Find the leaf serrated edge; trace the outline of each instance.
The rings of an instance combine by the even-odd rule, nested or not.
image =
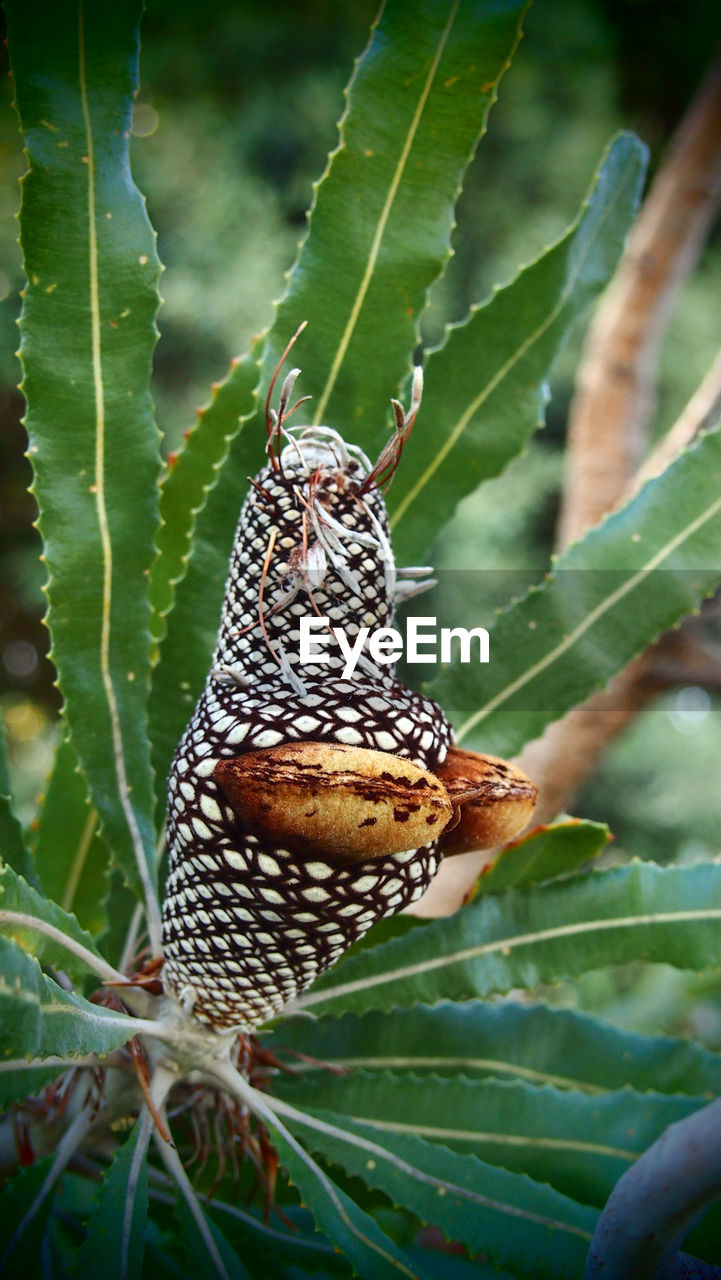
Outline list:
[[[598,240],[604,225],[608,220],[626,189],[630,178],[638,177],[638,152],[629,158],[623,183],[619,182],[615,190],[614,199],[608,203],[605,214],[589,246],[565,284],[556,302],[542,322],[518,347],[466,408],[425,469],[390,514],[390,525],[393,530],[445,460],[463,434],[471,420],[508,374],[559,317],[570,298],[587,256]],[[615,144],[621,139],[634,136],[622,132],[607,148],[603,155],[576,216],[563,233],[529,263],[521,265],[505,286],[496,286],[488,299],[472,305],[465,319],[445,325],[442,341],[428,353],[429,366],[434,356],[442,353],[454,331],[464,329],[474,316],[486,310],[500,290],[511,288],[521,279],[525,272],[537,265],[549,254],[566,244],[570,247],[592,204],[594,195],[598,190],[604,166]],[[551,398],[541,383],[540,394],[547,402]],[[544,417],[540,412],[536,425],[543,425]]]

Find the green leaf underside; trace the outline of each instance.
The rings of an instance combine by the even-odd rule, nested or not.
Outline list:
[[[147,1212],[148,1194],[147,1142],[151,1130],[137,1122],[131,1134],[115,1155],[94,1198],[94,1206],[87,1223],[87,1234],[80,1254],[79,1274],[91,1277],[101,1277],[105,1280],[136,1280],[141,1275],[144,1251],[144,1235]]]
[[[487,113],[519,37],[524,4],[509,0],[452,0],[446,4],[399,2],[386,5],[365,55],[355,65],[337,147],[316,190],[308,236],[292,274],[287,296],[280,303],[264,354],[264,386],[288,340],[303,320],[309,322],[293,353],[292,361],[302,369],[301,393],[314,396],[307,418],[338,429],[347,441],[378,450],[387,434],[388,402],[407,373],[427,290],[448,260],[454,207],[464,173],[484,127]],[[263,426],[254,427],[260,445]]]
[[[291,357],[302,370],[299,392],[316,396],[309,408],[352,443],[379,445],[387,436],[388,403],[407,371],[416,340],[415,323],[428,287],[447,261],[454,206],[461,180],[501,76],[517,40],[523,5],[512,1],[454,0],[452,5],[388,3],[370,49],[356,66],[341,140],[318,187],[309,234],[292,275],[288,295],[279,307],[264,357],[262,387],[264,392],[280,354],[300,322],[309,321]],[[217,632],[231,546],[248,474],[254,475],[265,460],[266,430],[264,412],[257,412],[234,439],[203,509],[198,514],[185,576],[177,587],[150,699],[154,760],[161,803],[172,754],[205,680]]]
[[[303,1112],[294,1109],[283,1114],[315,1151],[389,1195],[395,1204],[403,1205],[431,1224],[439,1226],[448,1238],[462,1242],[472,1252],[482,1251],[497,1265],[520,1266],[524,1276],[577,1279],[595,1224],[596,1212],[525,1176],[487,1165],[473,1156],[461,1155],[412,1135],[392,1133],[325,1109]]]
[[[414,1277],[425,1280],[423,1270],[409,1264],[395,1244],[381,1231],[374,1219],[351,1200],[316,1163],[310,1155],[278,1128],[272,1130],[273,1145],[306,1207],[310,1210],[319,1229],[323,1231],[346,1258],[360,1277],[371,1277],[375,1280],[410,1280]]]
[[[709,432],[624,507],[571,546],[556,562],[548,579],[498,616],[490,635],[490,664],[447,666],[428,688],[456,725],[458,741],[504,755],[513,755],[525,742],[540,735],[546,726],[601,686],[659,634],[699,607],[700,602],[715,589],[721,574],[721,431]]]
[[[77,757],[66,733],[58,745],[52,770],[38,816],[38,822],[33,845],[33,858],[44,892],[68,911],[72,911],[86,928],[97,935],[106,925],[107,912],[109,852],[98,831],[98,812],[90,805],[86,779],[79,769]]]
[[[553,825],[541,826],[502,850],[500,856],[477,880],[474,896],[502,892],[510,888],[526,888],[570,873],[599,856],[611,838],[609,830],[605,824],[575,819],[568,819]]]
[[[37,882],[32,860],[24,840],[21,826],[12,809],[11,798],[11,789],[6,756],[6,743],[4,727],[0,718],[0,858],[31,882]]]
[[[156,641],[161,639],[165,629],[165,616],[172,608],[175,586],[183,576],[191,547],[195,519],[216,479],[219,469],[227,457],[230,441],[239,428],[241,417],[251,412],[259,368],[253,357],[247,356],[233,360],[227,379],[213,386],[211,402],[198,413],[198,421],[164,477],[160,491],[160,509],[161,523],[157,537],[158,555],[151,569],[149,593],[153,613],[151,628]]]
[[[499,289],[461,324],[450,327],[443,346],[430,354],[426,362],[423,404],[388,497],[394,546],[401,561],[415,563],[428,555],[428,549],[461,500],[486,479],[499,474],[543,420],[548,372],[569,329],[604,287],[613,272],[638,205],[645,170],[646,148],[632,135],[621,135],[612,143],[577,218],[566,234],[506,287]]]
[[[156,328],[158,260],[142,197],[133,184],[127,163],[130,115],[136,83],[138,0],[120,0],[110,8],[81,4],[72,10],[40,0],[10,0],[7,10],[17,100],[30,167],[23,181],[21,232],[28,281],[23,304],[21,354],[28,407],[26,420],[48,570],[47,590],[54,659],[64,693],[71,736],[115,857],[134,887],[149,896],[154,875],[153,798],[146,720],[150,651],[147,582],[157,521],[157,484],[160,462],[148,385]]]
[[[367,950],[322,977],[298,1002],[298,1008],[333,1012],[393,1008],[448,999],[462,1000],[570,977],[606,965],[643,960],[699,971],[721,964],[721,866],[717,860],[680,867],[664,867],[636,861],[628,865],[541,886],[528,893],[514,889],[500,895],[486,895],[449,918],[436,921],[406,936]]]
[[[547,1183],[577,1201],[602,1207],[616,1182],[638,1155],[659,1137],[666,1127],[707,1104],[708,1099],[635,1092],[629,1089],[598,1094],[530,1084],[526,1082],[470,1079],[462,1076],[444,1078],[432,1073],[420,1078],[408,1073],[355,1071],[345,1078],[284,1078],[277,1083],[277,1094],[301,1109],[323,1107],[359,1122],[371,1122],[384,1133],[407,1133],[483,1159]]]
[[[64,991],[51,979],[42,973],[37,961],[12,942],[0,937],[0,957],[2,961],[0,981],[0,1017],[3,1033],[0,1055],[5,1059],[79,1056],[90,1053],[105,1054],[127,1042],[134,1035],[134,1020],[124,1015],[91,1003],[78,995]]]
[[[297,1073],[328,1079],[326,1063],[344,1069],[409,1071],[524,1080],[597,1093],[631,1086],[635,1089],[696,1095],[721,1093],[721,1057],[688,1040],[623,1031],[590,1015],[540,1004],[528,1005],[509,1000],[494,1005],[485,1002],[449,1003],[395,1010],[392,1017],[377,1011],[333,1017],[288,1019],[278,1029],[272,1047]],[[293,1051],[313,1058],[306,1064],[293,1056]]]
[[[89,966],[64,945],[62,940],[51,937],[40,928],[33,926],[32,920],[47,924],[81,945],[98,958],[99,954],[90,934],[81,928],[76,919],[32,888],[9,867],[0,865],[0,932],[10,936],[26,951],[34,955],[44,963],[66,971],[72,976],[85,974]]]

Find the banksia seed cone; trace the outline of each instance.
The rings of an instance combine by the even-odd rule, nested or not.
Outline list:
[[[168,828],[169,872],[163,908],[164,986],[200,1021],[219,1030],[251,1030],[279,1011],[380,919],[407,906],[423,894],[439,865],[438,834],[452,816],[453,800],[437,778],[453,738],[450,726],[438,704],[402,686],[390,665],[379,666],[362,656],[354,680],[343,678],[344,657],[331,647],[326,662],[299,664],[299,617],[315,612],[354,637],[362,626],[378,628],[392,624],[394,601],[418,589],[414,571],[397,580],[381,486],[395,468],[421,397],[418,377],[408,415],[394,402],[397,431],[375,466],[328,427],[285,429],[283,420],[296,370],[284,382],[277,415],[267,406],[270,460],[253,482],[243,506],[233,548],[216,651],[207,683],[174,757],[170,773]],[[281,432],[290,442],[280,451]]]

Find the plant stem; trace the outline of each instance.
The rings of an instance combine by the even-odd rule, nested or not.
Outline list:
[[[679,1246],[698,1215],[721,1195],[721,1098],[669,1127],[628,1170],[616,1185],[597,1224],[587,1259],[585,1280],[679,1280],[684,1276],[720,1280],[721,1269],[677,1253]]]

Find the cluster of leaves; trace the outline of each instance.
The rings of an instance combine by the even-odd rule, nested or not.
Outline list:
[[[489,1264],[517,1277],[578,1277],[599,1210],[622,1171],[672,1122],[692,1113],[719,1090],[721,1061],[692,1043],[622,1033],[594,1018],[536,1004],[481,1000],[635,958],[702,970],[721,962],[721,867],[713,862],[667,869],[646,863],[589,871],[608,834],[597,825],[565,819],[510,848],[456,917],[424,924],[405,918],[377,929],[268,1030],[275,1063],[271,1092],[252,1087],[214,1037],[180,1035],[164,1001],[142,990],[113,996],[144,935],[159,953],[159,847],[168,761],[207,673],[244,477],[263,461],[264,428],[255,400],[292,331],[309,322],[295,350],[316,415],[373,455],[386,435],[379,408],[406,383],[428,289],[446,265],[457,190],[518,39],[523,6],[515,0],[390,0],[351,81],[338,145],[317,188],[308,235],[271,329],[217,388],[172,468],[163,471],[148,388],[158,302],[155,240],[128,168],[128,136],[137,65],[138,0],[99,6],[8,0],[8,26],[17,102],[29,160],[20,219],[27,277],[21,343],[30,445],[44,543],[53,656],[65,702],[64,735],[37,822],[23,834],[7,798],[0,809],[0,1002],[4,1031],[0,1102],[19,1106],[0,1129],[4,1173],[25,1164],[1,1194],[0,1256],[19,1274],[187,1275],[191,1268],[217,1276],[485,1276]],[[717,586],[721,556],[721,434],[712,432],[554,565],[542,587],[508,606],[495,623],[493,662],[478,681],[468,665],[445,669],[433,687],[466,743],[510,754],[600,684]],[[424,408],[388,499],[400,558],[423,558],[462,498],[503,469],[542,421],[548,370],[568,329],[612,274],[639,197],[645,153],[634,137],[616,138],[567,234],[456,327],[427,358]],[[236,1204],[235,1151],[223,1152],[223,1097],[250,1109],[272,1141],[284,1170],[276,1185],[279,1221]],[[187,1118],[214,1112],[196,1154],[220,1144],[191,1184],[177,1151],[192,1150]],[[434,1226],[466,1256],[421,1247],[420,1224]],[[144,1103],[131,1062],[146,1053],[155,1071]],[[718,1244],[718,1219],[699,1227],[698,1250]],[[175,1148],[156,1130],[157,1159],[149,1156],[155,1116],[174,1133]]]

